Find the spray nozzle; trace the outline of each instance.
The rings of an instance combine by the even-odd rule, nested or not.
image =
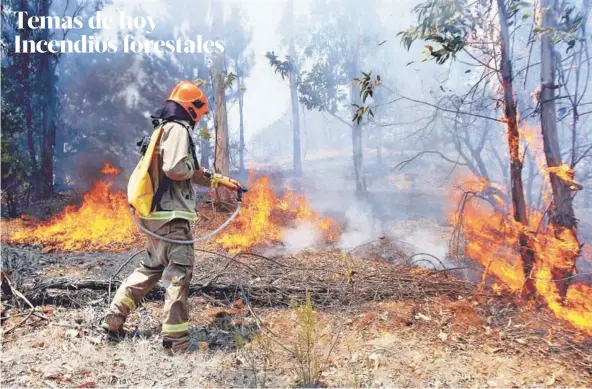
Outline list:
[[[240,186],[237,191],[237,202],[242,202],[242,198],[243,194],[244,193],[248,192],[248,189],[246,187]]]

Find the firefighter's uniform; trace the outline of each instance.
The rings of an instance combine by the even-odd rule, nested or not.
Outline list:
[[[106,321],[111,332],[119,332],[126,318],[144,296],[162,279],[166,291],[162,329],[163,345],[176,351],[186,350],[191,344],[188,333],[188,292],[194,264],[194,248],[192,244],[178,244],[170,243],[148,236],[146,249],[147,255],[140,265],[122,284],[117,291]],[[142,222],[145,227],[159,235],[178,240],[191,240],[190,222],[196,219],[196,194],[192,187],[192,182],[202,185],[209,185],[209,180],[204,177],[195,178],[194,174],[197,168],[191,154],[189,122],[175,121],[164,123],[158,151],[154,153],[150,168],[150,175],[155,186],[161,185],[168,178],[168,183],[156,208],[147,216],[142,217]]]

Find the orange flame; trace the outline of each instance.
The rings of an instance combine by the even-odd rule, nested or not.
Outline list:
[[[103,174],[108,175],[116,175],[120,173],[120,170],[116,167],[115,167],[108,163],[105,163],[103,167],[100,172]]]
[[[81,207],[70,206],[47,222],[25,218],[7,222],[8,242],[14,244],[28,244],[45,246],[45,250],[57,249],[65,251],[82,251],[105,250],[118,251],[131,248],[135,243],[142,241],[143,235],[138,232],[130,216],[126,193],[112,191],[113,182],[99,181],[84,197]],[[257,177],[250,175],[251,189],[245,197],[241,211],[236,220],[217,238],[217,243],[232,252],[236,252],[282,242],[288,229],[303,221],[315,225],[326,241],[338,241],[343,229],[332,219],[322,217],[312,210],[305,196],[287,190],[280,199],[271,188],[269,176]],[[119,173],[119,169],[107,163],[102,168],[101,173],[112,176]]]
[[[525,226],[516,222],[506,211],[506,203],[499,203],[502,199],[483,177],[465,179],[453,196],[454,204],[458,204],[467,193],[474,193],[476,197],[468,197],[459,208],[448,213],[449,221],[461,232],[464,239],[464,252],[468,257],[485,266],[485,274],[492,275],[513,291],[521,290],[528,276],[533,279],[537,295],[541,297],[555,315],[592,336],[592,287],[580,283],[572,283],[567,291],[566,297],[562,299],[557,283],[562,280],[553,275],[556,270],[571,270],[580,251],[577,238],[573,231],[566,229],[559,230],[551,224],[541,230],[542,212],[531,210],[529,224]],[[525,274],[521,257],[519,237],[523,232],[527,235],[535,255],[535,266],[530,274]],[[499,291],[499,285],[494,288]]]
[[[139,237],[129,213],[129,207],[125,193],[112,191],[113,182],[98,181],[94,186],[83,198],[81,207],[71,206],[66,207],[63,212],[55,216],[49,222],[33,221],[34,225],[29,221],[26,225],[22,220],[8,221],[8,242],[15,244],[29,244],[45,246],[45,250],[53,248],[67,251],[124,250],[133,245]],[[104,174],[114,175],[120,173],[118,169],[106,163],[101,171]]]
[[[575,181],[575,171],[566,164],[565,163],[560,166],[550,167],[548,169],[548,173],[556,175],[560,179],[566,183],[570,185],[570,189],[575,191],[576,190],[581,190],[582,188],[581,184]]]
[[[240,212],[237,218],[222,234],[217,241],[221,246],[233,253],[253,249],[269,243],[280,243],[284,240],[287,228],[294,227],[301,222],[311,223],[318,228],[326,241],[334,242],[338,240],[343,230],[333,219],[320,217],[310,206],[305,196],[286,190],[282,197],[278,197],[271,187],[270,178],[266,176],[257,177],[255,174],[251,173],[248,180],[250,189],[245,198]]]
[[[472,198],[468,198],[462,209],[448,213],[449,220],[455,228],[462,228],[462,233],[466,241],[464,249],[466,255],[486,267],[486,272],[501,280],[508,287],[513,290],[519,290],[524,283],[524,275],[522,269],[522,261],[517,252],[511,249],[518,245],[520,227],[513,218],[501,212],[505,205],[501,196],[497,192],[494,196],[487,196],[488,200],[492,197],[496,201],[488,202]],[[472,177],[465,180],[458,186],[460,190],[453,193],[454,204],[459,204],[464,193],[474,193],[478,195],[484,195],[490,187],[488,181],[482,177]]]

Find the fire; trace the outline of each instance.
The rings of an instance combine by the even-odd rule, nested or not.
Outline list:
[[[338,240],[342,232],[342,228],[332,219],[319,216],[310,206],[305,196],[286,190],[281,198],[277,196],[271,186],[269,176],[257,176],[252,172],[249,177],[249,191],[245,197],[241,210],[237,218],[222,234],[217,241],[222,247],[234,253],[251,249],[267,244],[281,243],[284,239],[289,228],[294,227],[300,223],[308,223],[314,225],[323,236],[326,241],[332,242]]]
[[[113,166],[106,162],[100,172],[105,175],[116,175],[120,173],[120,170],[116,167]]]
[[[449,220],[456,229],[461,232],[464,239],[464,252],[468,257],[484,266],[486,275],[492,275],[513,291],[521,290],[528,276],[533,279],[537,296],[542,299],[556,316],[567,321],[580,330],[592,336],[592,287],[580,283],[572,282],[563,299],[558,286],[559,281],[566,281],[554,276],[554,271],[572,269],[580,249],[578,241],[573,231],[542,224],[544,214],[531,208],[529,224],[525,226],[515,221],[507,212],[508,206],[504,203],[499,203],[502,199],[483,177],[466,179],[458,186],[461,190],[455,192],[453,197],[455,205],[464,199],[456,210],[448,213]],[[535,266],[529,274],[525,274],[520,253],[519,236],[526,233],[535,256]],[[494,289],[499,290],[498,284]]]
[[[48,249],[53,248],[66,251],[123,250],[133,245],[139,238],[129,212],[129,207],[125,193],[112,191],[113,181],[98,181],[91,190],[84,195],[82,206],[70,206],[47,222],[37,221],[31,226],[31,222],[24,224],[22,220],[8,222],[8,242],[15,244],[26,244],[41,245]],[[116,175],[120,170],[106,163],[100,173],[108,175]]]
[[[551,167],[548,168],[548,172],[551,174],[555,174],[561,180],[570,185],[570,189],[574,191],[577,190],[581,190],[582,188],[581,184],[575,181],[575,171],[566,164],[562,164],[561,166]]]
[[[69,206],[48,221],[41,221],[26,217],[4,223],[8,231],[8,242],[14,244],[29,244],[42,246],[47,250],[56,249],[66,251],[124,250],[130,248],[135,244],[143,241],[143,235],[139,233],[130,216],[129,207],[125,193],[113,190],[113,179],[96,182],[92,189],[84,195],[81,207]],[[250,191],[245,196],[242,208],[237,218],[215,241],[231,253],[282,242],[289,228],[294,227],[302,222],[314,225],[327,242],[338,241],[343,229],[332,219],[319,216],[310,206],[305,196],[286,190],[282,197],[278,197],[271,188],[270,178],[266,176],[256,177],[252,174],[249,179]],[[105,162],[101,173],[112,177],[119,174],[119,169]]]
[[[525,281],[522,269],[522,261],[518,252],[512,249],[518,245],[519,231],[519,225],[508,215],[499,211],[506,208],[502,198],[497,194],[493,196],[485,195],[490,187],[488,181],[482,177],[467,179],[458,186],[460,190],[454,193],[454,203],[458,204],[461,200],[461,194],[468,193],[473,193],[478,196],[482,195],[487,199],[494,198],[496,202],[479,201],[479,198],[468,197],[461,210],[448,213],[449,220],[455,228],[460,228],[466,242],[464,249],[466,255],[484,266],[486,273],[490,274],[501,280],[508,287],[512,290],[517,290],[521,288]]]

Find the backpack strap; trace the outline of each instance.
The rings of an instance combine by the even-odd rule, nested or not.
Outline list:
[[[172,122],[176,123],[184,127],[187,131],[190,147],[190,151],[194,165],[194,168],[197,170],[200,166],[197,158],[196,151],[195,143],[194,142],[190,132],[190,127],[184,123],[183,122],[172,119],[168,119],[163,122],[163,125],[167,123]]]
[[[165,175],[165,176],[160,183],[155,194],[154,194],[151,207],[151,211],[163,211],[160,205],[162,198],[170,186],[172,180]],[[167,120],[162,123],[161,128],[167,123],[172,122],[176,123],[182,126],[187,130],[190,146],[190,150],[192,157],[194,163],[195,169],[199,169],[199,165],[197,159],[195,151],[195,145],[191,136],[189,126],[188,126],[182,122],[174,120]]]
[[[168,177],[165,174],[165,176],[160,183],[158,188],[152,199],[151,212],[156,211],[161,211],[163,210],[160,205],[160,201],[161,201],[164,194],[168,189],[170,186],[172,180]]]

